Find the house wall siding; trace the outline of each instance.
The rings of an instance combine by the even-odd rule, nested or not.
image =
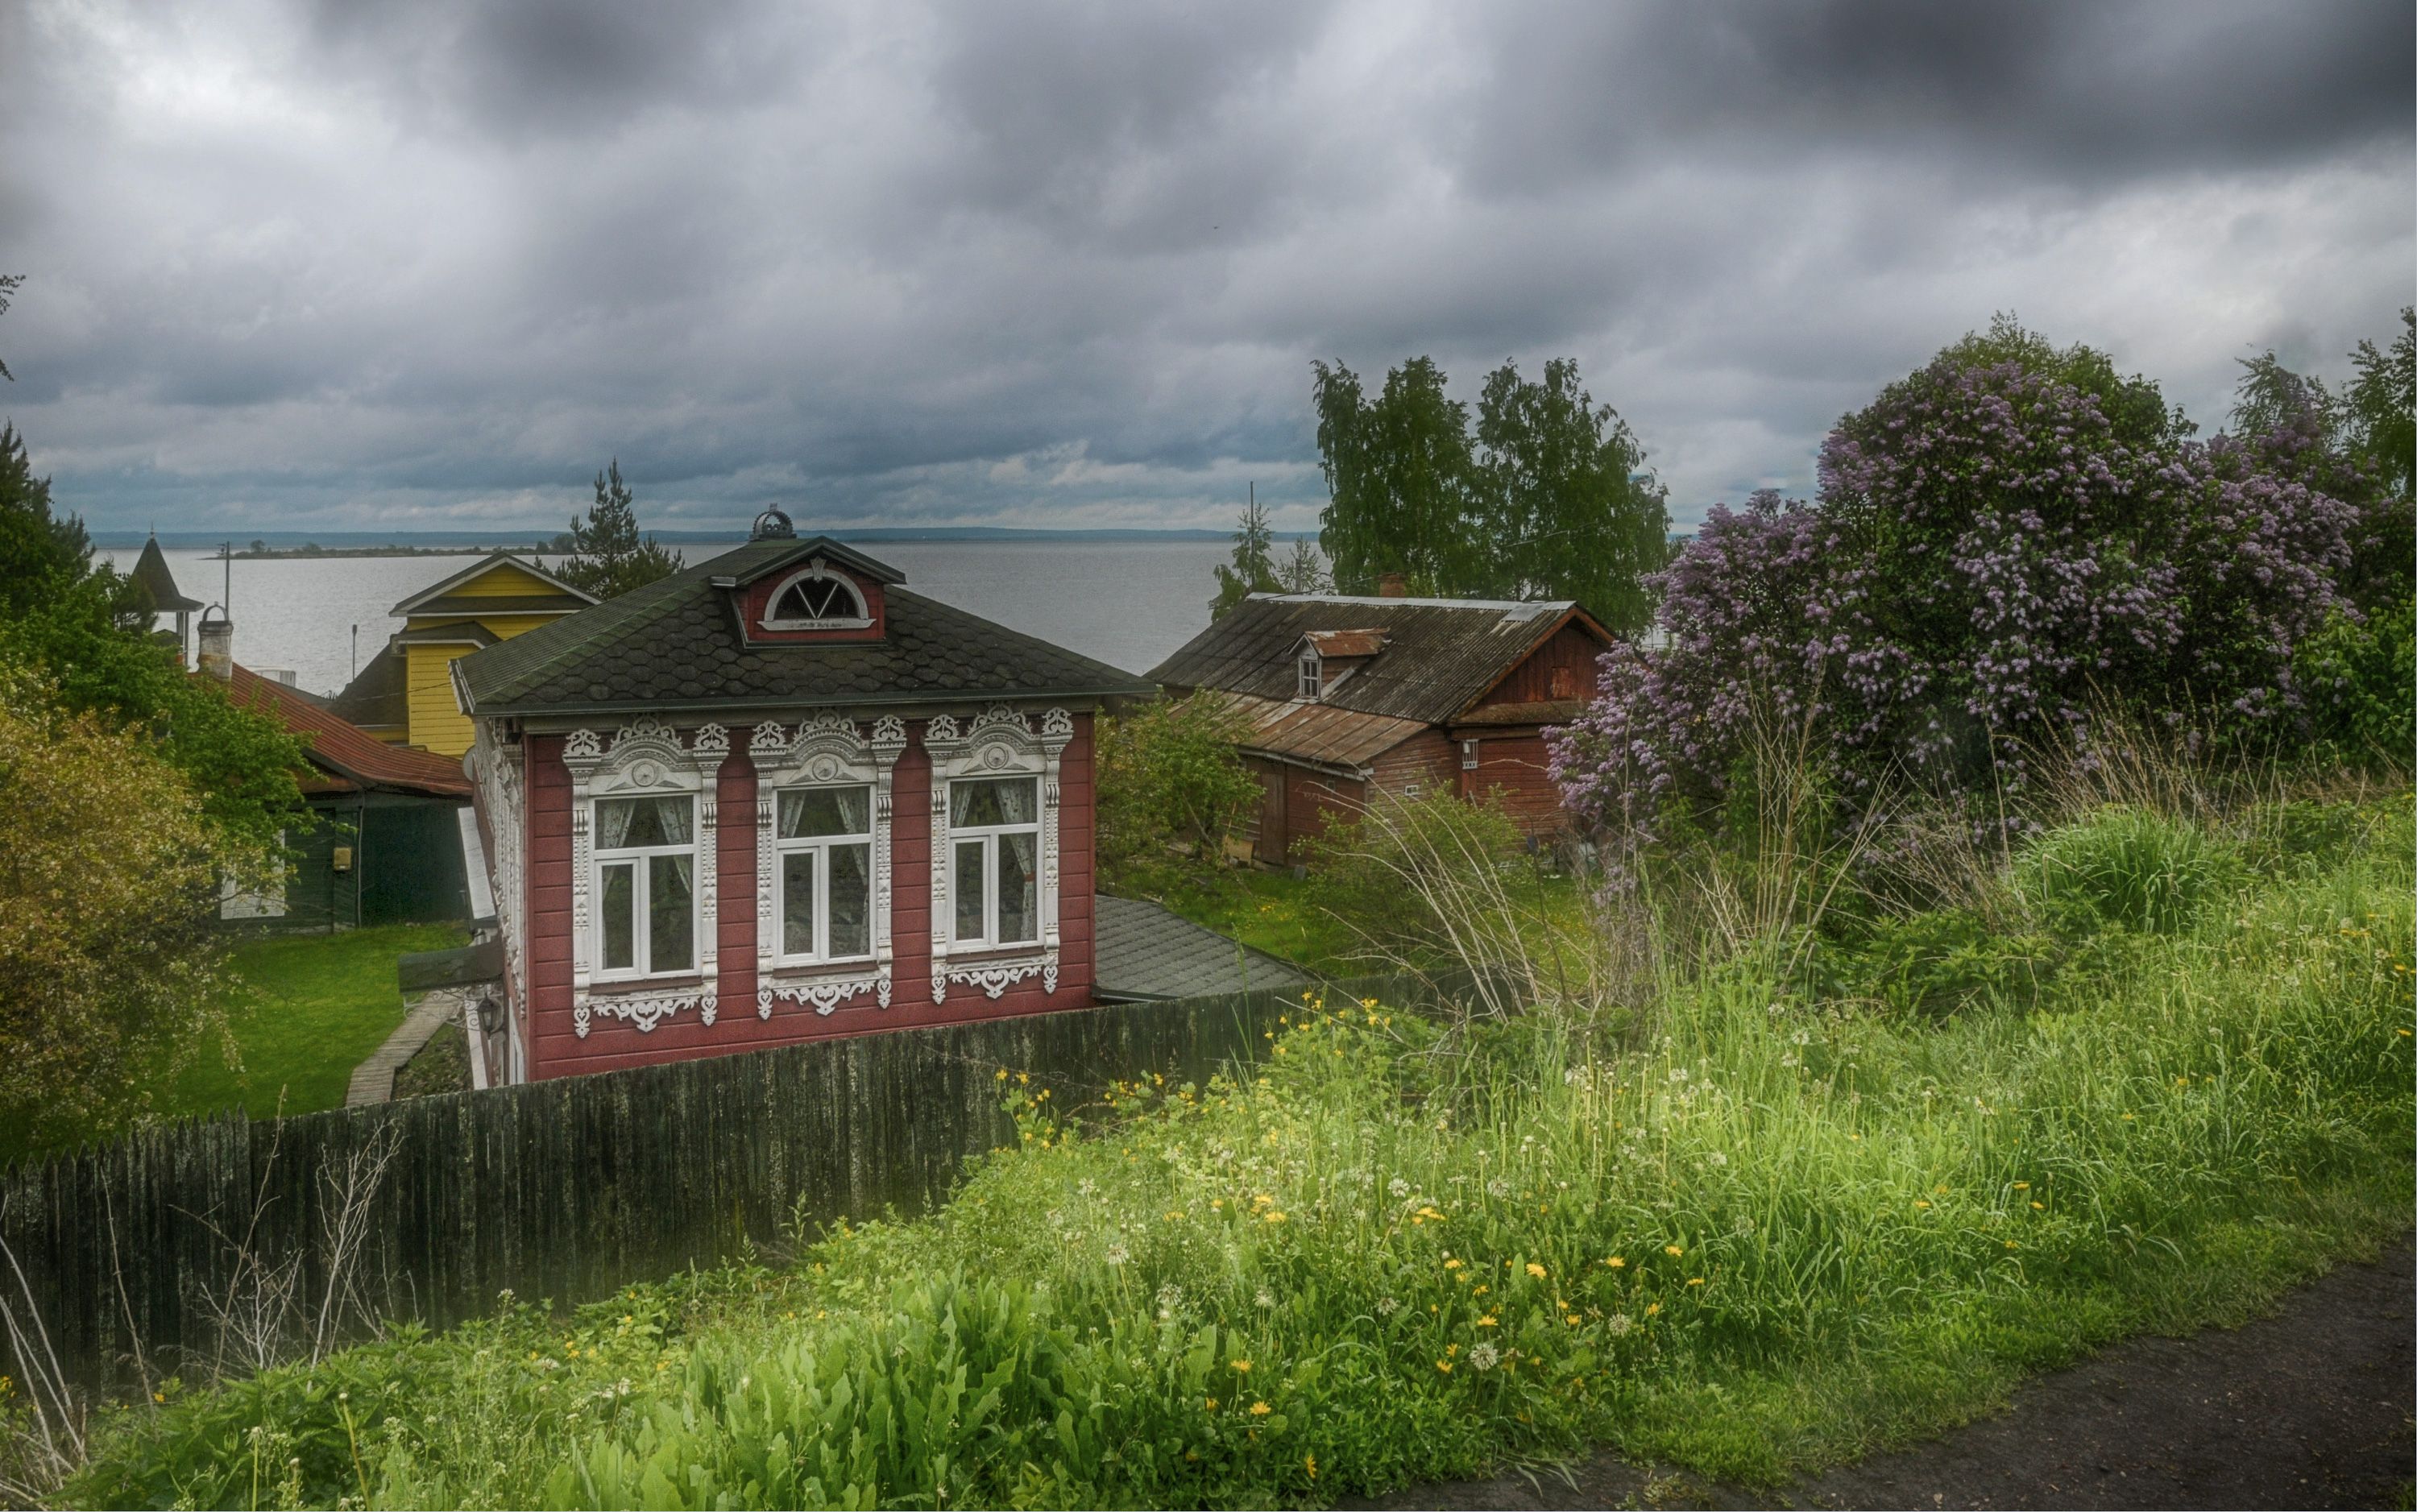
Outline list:
[[[645,1033],[621,1021],[597,1015],[584,1039],[573,1028],[570,943],[570,781],[560,759],[561,737],[531,737],[532,999],[538,1015],[531,1077],[549,1078],[831,1037],[1086,1007],[1091,1002],[1095,858],[1092,720],[1083,713],[1059,761],[1059,975],[1054,994],[1036,975],[1008,986],[996,1000],[971,985],[950,982],[940,1003],[932,1001],[930,927],[932,770],[920,722],[908,725],[909,742],[892,772],[891,876],[892,1002],[883,1009],[870,991],[841,1002],[829,1014],[778,998],[768,1018],[758,1017],[756,999],[756,774],[742,753],[735,750],[722,767],[717,789],[718,975],[716,1021],[708,1026],[695,1008],[681,1009]],[[560,844],[552,862],[540,858],[537,831],[541,792],[535,775],[541,764],[557,773]],[[537,950],[538,877],[548,877],[545,892],[558,897],[559,948],[542,954]]]
[[[414,644],[406,646],[406,691],[409,714],[409,743],[440,754],[457,756],[468,750],[474,734],[470,719],[460,712],[449,678],[452,661],[477,648],[468,644]]]
[[[1574,623],[1564,626],[1513,668],[1509,674],[1479,702],[1478,707],[1592,697],[1596,684],[1597,660],[1605,648]]]
[[[1540,732],[1523,731],[1487,734],[1480,740],[1478,768],[1459,771],[1461,795],[1471,799],[1495,797],[1527,833],[1539,834],[1559,827],[1566,820],[1559,791],[1547,772],[1548,753]]]
[[[1457,747],[1440,731],[1431,727],[1405,740],[1379,755],[1371,765],[1373,790],[1399,798],[1412,795],[1409,791],[1414,785],[1421,794],[1431,794],[1439,788],[1452,789]]]

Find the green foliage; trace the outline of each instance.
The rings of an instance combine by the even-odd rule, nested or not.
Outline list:
[[[1232,566],[1217,566],[1215,573],[1219,587],[1209,605],[1213,622],[1254,594],[1284,591],[1273,558],[1273,535],[1266,507],[1253,499],[1242,514],[1236,532]]]
[[[1666,565],[1669,519],[1665,488],[1644,470],[1644,449],[1610,405],[1596,406],[1582,386],[1574,360],[1548,360],[1542,382],[1526,382],[1509,362],[1487,378],[1479,404],[1477,436],[1482,451],[1479,532],[1492,546],[1493,566],[1486,597],[1574,598],[1618,634],[1639,634],[1652,623],[1654,604],[1643,580]]]
[[[0,275],[0,313],[5,313],[9,307],[11,295],[23,284],[23,275]],[[4,362],[0,362],[0,379],[7,379],[13,382],[13,375]]]
[[[1125,716],[1100,719],[1096,748],[1097,851],[1102,884],[1108,891],[1152,895],[1223,869],[1224,841],[1237,834],[1260,799],[1260,784],[1237,753],[1237,743],[1248,733],[1248,721],[1231,703],[1211,691],[1183,699],[1148,703]]]
[[[1896,1014],[1937,1021],[1963,1011],[2027,1008],[2034,1005],[2045,981],[2054,975],[2060,951],[2057,941],[2036,932],[2007,933],[2001,923],[1969,908],[1949,908],[1882,921],[1852,955],[1849,983]]]
[[[2356,376],[2346,386],[2342,398],[2342,422],[2351,446],[2374,461],[2389,491],[2404,501],[2417,497],[2417,307],[2404,307],[2400,314],[2403,330],[2387,350],[2379,351],[2371,340],[2362,340],[2351,355]]]
[[[1306,594],[1327,592],[1332,590],[1332,582],[1315,548],[1306,538],[1296,537],[1291,553],[1277,571],[1278,583],[1283,592],[1290,594]]]
[[[2060,350],[2041,333],[2026,328],[2013,312],[1996,312],[1987,332],[1972,332],[1942,350],[1937,361],[1960,369],[2013,365],[2075,387],[2095,399],[2099,410],[2109,421],[2113,439],[2134,449],[2156,448],[2181,441],[2197,430],[2179,407],[2166,404],[2157,385],[2143,375],[2121,376],[2110,355],[2078,342]],[[1898,399],[1919,392],[1923,374],[1918,373],[1888,386],[1875,402],[1841,419],[1841,427],[1858,441],[1869,442]]]
[[[1465,801],[1440,782],[1412,799],[1381,794],[1368,809],[1333,816],[1322,833],[1300,842],[1319,904],[1359,936],[1363,954],[1425,965],[1458,956],[1462,932],[1472,926],[1500,928],[1510,921],[1469,917],[1468,899],[1455,882],[1478,876],[1513,876],[1527,883],[1533,869],[1517,824],[1497,801]]]
[[[1607,1442],[1628,1456],[1762,1483],[1986,1414],[2016,1380],[2126,1333],[2241,1321],[2287,1287],[2406,1230],[2411,1214],[2411,832],[2405,795],[2299,876],[2265,880],[2184,933],[2130,935],[2139,955],[2097,1001],[1928,1021],[1796,993],[1754,962],[1671,989],[1648,1033],[1621,1045],[1582,1040],[1551,1012],[1462,1032],[1340,994],[1302,1005],[1250,1077],[1198,1087],[1121,1086],[1075,1117],[1011,1081],[1032,1139],[986,1161],[930,1219],[839,1227],[789,1268],[674,1278],[557,1321],[518,1304],[448,1337],[415,1334],[119,1416],[70,1499],[84,1504],[301,1503],[388,1505],[1263,1505],[1326,1503]]]
[[[663,548],[650,536],[642,538],[635,515],[633,493],[619,476],[616,457],[608,471],[595,479],[595,499],[585,522],[573,517],[567,545],[572,555],[555,571],[559,580],[602,599],[616,597],[678,571],[684,563],[680,553]]]
[[[2323,756],[2404,773],[2417,757],[2417,600],[2404,599],[2397,604],[2379,607],[2362,622],[2338,613],[2294,649],[2295,676],[2308,702]]]
[[[32,475],[23,440],[0,426],[0,655],[42,670],[64,706],[140,733],[187,780],[227,865],[255,875],[277,846],[280,831],[310,822],[295,776],[305,765],[301,744],[274,720],[232,703],[222,684],[185,674],[172,650],[147,637],[148,606],[126,578],[91,563],[92,549],[80,519],[53,515],[48,482]]]
[[[2033,907],[2052,914],[2075,910],[2131,930],[2173,934],[2189,929],[2211,904],[2230,895],[2245,883],[2247,869],[2235,844],[2205,829],[2136,806],[2109,806],[2097,813],[2050,830],[2029,844],[2017,858],[2014,874],[2016,890]]]
[[[190,784],[140,733],[57,707],[54,690],[36,673],[0,661],[0,1150],[11,1154],[108,1132],[151,1109],[160,1066],[173,1069],[222,1038],[220,948],[206,921],[220,877],[220,858]]]
[[[1339,592],[1369,594],[1388,572],[1401,572],[1416,593],[1506,598],[1573,597],[1618,631],[1634,634],[1650,623],[1653,604],[1641,580],[1664,567],[1668,522],[1665,490],[1643,470],[1644,454],[1633,432],[1609,406],[1595,406],[1572,359],[1550,360],[1540,382],[1526,381],[1511,362],[1487,376],[1471,436],[1468,406],[1446,396],[1443,371],[1423,355],[1391,370],[1380,397],[1368,401],[1360,378],[1344,366],[1314,363],[1319,444],[1330,495],[1321,537]]]

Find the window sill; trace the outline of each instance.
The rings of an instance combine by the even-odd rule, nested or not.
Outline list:
[[[638,977],[616,977],[600,980],[590,976],[589,995],[596,998],[647,994],[662,991],[702,987],[707,979],[695,971],[676,974]]]

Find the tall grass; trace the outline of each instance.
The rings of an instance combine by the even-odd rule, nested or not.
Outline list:
[[[445,1338],[407,1337],[126,1416],[72,1494],[97,1504],[361,1501],[391,1505],[1217,1504],[1312,1503],[1600,1443],[1709,1474],[1765,1481],[1940,1428],[1990,1407],[2014,1378],[2126,1332],[2228,1321],[2411,1221],[2411,829],[2406,800],[2149,823],[2125,809],[2083,812],[1973,885],[2061,952],[2046,987],[2017,1001],[1980,997],[1936,1016],[1823,986],[1867,965],[1851,930],[1810,945],[1803,890],[1765,934],[1664,971],[1649,1009],[1429,1020],[1381,1003],[1312,997],[1243,1081],[1135,1088],[1072,1121],[1040,1080],[1001,1083],[1026,1137],[980,1168],[937,1216],[829,1234],[793,1266],[676,1279],[559,1322],[523,1305]],[[2087,906],[2033,908],[2019,878],[2070,874]]]

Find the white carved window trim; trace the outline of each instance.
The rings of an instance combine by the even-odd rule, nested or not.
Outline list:
[[[610,803],[665,798],[687,802],[691,840],[665,844],[604,846],[599,834],[591,844],[589,885],[595,919],[597,953],[590,978],[597,983],[640,983],[652,979],[685,979],[697,972],[701,956],[696,937],[701,861],[695,852],[697,794],[691,791],[599,794],[588,799],[591,814]],[[690,960],[670,969],[656,969],[652,926],[655,921],[651,903],[655,862],[684,857],[690,862]],[[604,960],[603,940],[611,926],[601,906],[605,872],[616,866],[629,866],[631,874],[630,901],[631,965],[615,969]]]
[[[785,1000],[827,1016],[844,1002],[870,991],[885,1010],[893,1000],[894,945],[891,929],[893,794],[893,766],[906,743],[904,720],[894,715],[874,720],[868,738],[853,719],[827,714],[806,721],[793,730],[770,721],[753,728],[748,747],[757,771],[757,1015],[769,1020],[776,1001]],[[821,785],[869,785],[872,789],[872,955],[844,962],[786,962],[779,956],[777,794],[782,789]]]
[[[950,981],[974,986],[995,1001],[1014,982],[1038,975],[1046,993],[1054,995],[1059,975],[1060,762],[1073,733],[1072,716],[1061,706],[1043,711],[1037,734],[1025,715],[999,705],[963,725],[949,715],[935,718],[925,727],[924,743],[932,760],[930,874],[932,1002],[943,1003]],[[953,939],[950,783],[957,779],[1033,774],[1040,779],[1041,872],[1041,938],[1037,945],[958,949]]]
[[[769,594],[759,627],[769,630],[863,629],[874,624],[864,594],[856,582],[845,574],[831,567],[823,558],[815,557],[808,566],[783,578]],[[856,615],[815,618],[780,617],[781,605],[790,592],[801,583],[811,581],[831,582],[842,587],[856,607]]]
[[[649,717],[621,728],[608,747],[595,730],[575,730],[566,740],[563,756],[571,777],[573,1027],[578,1037],[586,1038],[596,1016],[619,1018],[645,1033],[671,1015],[694,1007],[707,1027],[716,1021],[718,958],[718,776],[730,748],[727,731],[718,723],[701,726],[687,746],[676,732]],[[596,969],[595,900],[592,897],[594,800],[599,797],[652,795],[689,793],[695,801],[694,851],[697,960],[693,982],[648,991],[642,979],[600,977]],[[620,980],[633,980],[631,990],[617,990]],[[616,990],[598,992],[599,984]]]
[[[785,784],[773,793],[770,809],[773,817],[775,960],[783,971],[871,961],[872,815],[873,785],[869,780]],[[830,860],[834,849],[860,847],[865,851],[866,926],[864,950],[834,954],[828,950],[831,915]],[[864,829],[791,839],[779,833],[781,800],[787,795],[818,792],[860,793],[865,806]],[[788,858],[797,855],[813,856],[813,932],[825,949],[793,953],[786,948]]]

